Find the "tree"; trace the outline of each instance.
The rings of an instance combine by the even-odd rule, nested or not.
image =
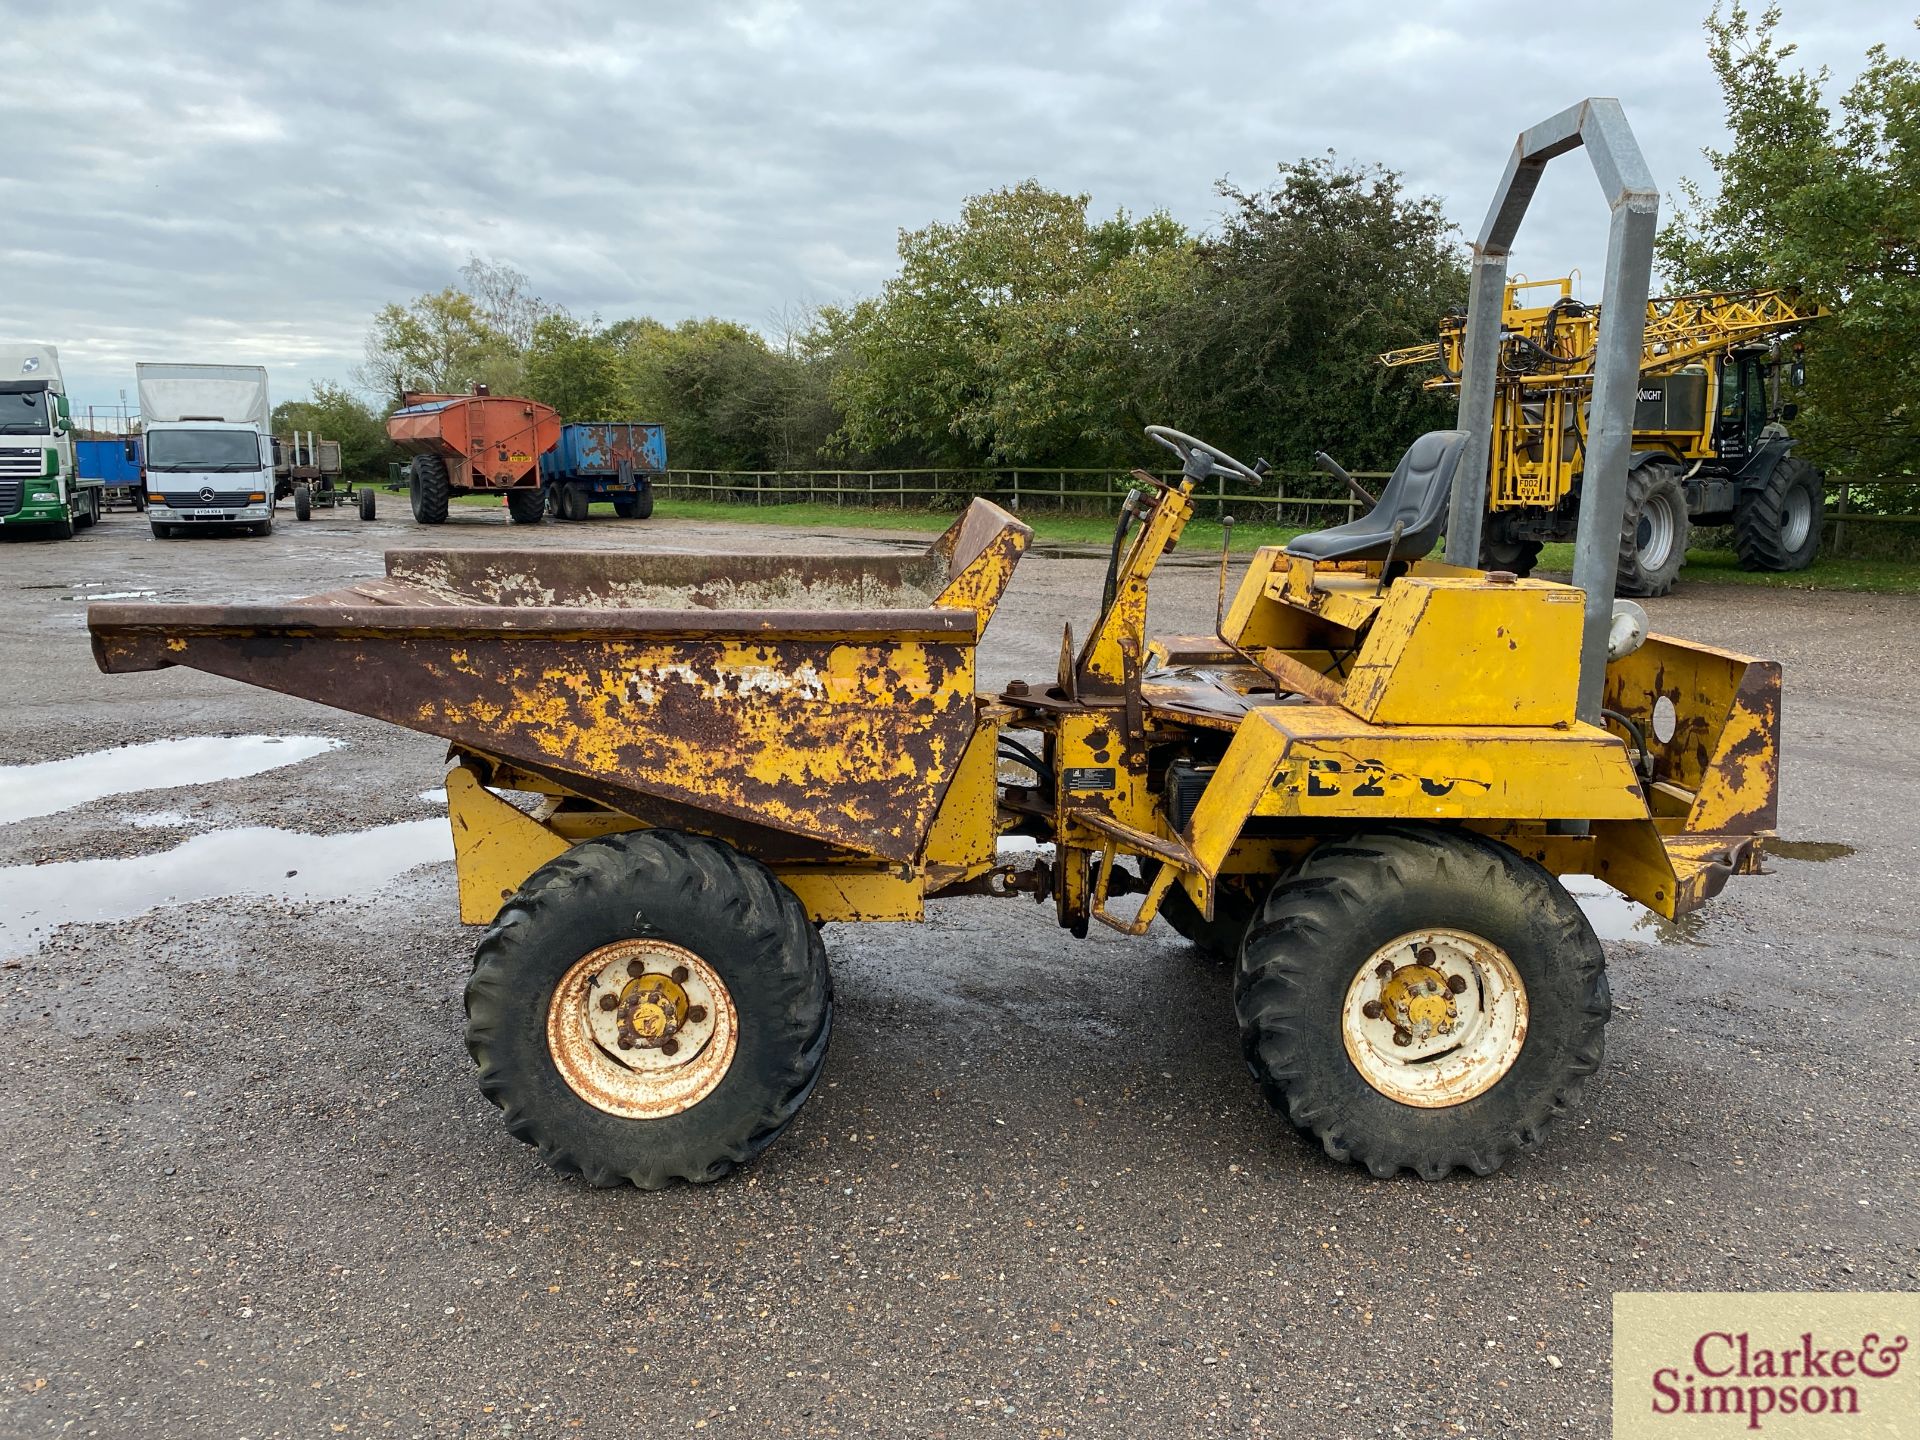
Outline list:
[[[839,442],[847,449],[878,454],[907,447],[927,458],[954,465],[989,463],[1084,464],[1134,453],[1144,313],[1181,289],[1192,264],[1192,243],[1178,224],[1159,212],[1136,221],[1122,211],[1103,223],[1088,220],[1089,196],[1057,193],[1031,180],[967,199],[956,222],[938,221],[899,237],[900,272],[877,299],[822,313],[821,335],[839,359],[831,393],[846,415]]]
[[[512,266],[472,255],[460,270],[459,288],[472,298],[479,318],[513,353],[524,353],[534,346],[540,322],[564,312],[531,293],[529,277]]]
[[[554,407],[567,419],[588,420],[613,419],[621,407],[621,368],[619,352],[595,321],[581,322],[561,311],[545,315],[535,324],[523,362],[526,394]]]
[[[1796,428],[1809,459],[1854,475],[1907,472],[1920,462],[1920,385],[1914,370],[1920,351],[1920,65],[1873,45],[1861,78],[1842,96],[1837,119],[1824,103],[1825,69],[1810,73],[1790,63],[1796,48],[1777,39],[1780,10],[1771,6],[1756,20],[1736,3],[1723,15],[1717,6],[1705,23],[1708,55],[1722,91],[1732,142],[1729,149],[1704,151],[1719,183],[1711,196],[1698,184],[1681,184],[1682,205],[1660,236],[1660,255],[1668,280],[1682,290],[1796,287],[1835,312],[1805,332],[1809,378]]]
[[[320,438],[340,442],[342,473],[354,477],[383,477],[392,449],[380,417],[346,387],[327,381],[316,381],[308,399],[284,402],[273,409],[273,431],[282,436],[296,431],[313,432]]]
[[[378,392],[397,404],[408,390],[458,394],[477,382],[496,383],[519,366],[507,341],[489,325],[471,296],[452,286],[420,297],[405,306],[390,303],[377,313],[366,342],[366,360],[355,376],[364,388]]]
[[[1200,246],[1197,284],[1158,310],[1152,342],[1155,408],[1173,423],[1244,456],[1265,454],[1281,467],[1303,466],[1315,449],[1325,449],[1352,467],[1390,468],[1418,433],[1452,424],[1451,402],[1424,391],[1406,371],[1384,371],[1373,358],[1384,350],[1431,338],[1443,312],[1466,301],[1464,249],[1435,197],[1408,195],[1396,171],[1342,163],[1330,155],[1281,165],[1276,186],[1250,193],[1222,181],[1218,192],[1233,206],[1218,235]]]

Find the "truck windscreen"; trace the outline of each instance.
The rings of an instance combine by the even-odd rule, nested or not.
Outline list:
[[[260,470],[261,466],[259,437],[252,431],[174,429],[155,429],[145,435],[146,467],[151,472],[224,472]]]
[[[0,434],[49,434],[47,394],[44,388],[29,388],[8,386],[0,390]]]

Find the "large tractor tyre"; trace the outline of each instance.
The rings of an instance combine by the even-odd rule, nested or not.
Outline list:
[[[1808,567],[1818,554],[1824,503],[1821,475],[1810,462],[1790,456],[1780,461],[1765,484],[1747,489],[1737,501],[1733,525],[1734,546],[1742,568],[1751,571],[1797,571]]]
[[[644,520],[652,517],[654,506],[654,497],[650,486],[643,486],[632,496],[615,496],[614,503],[616,514],[619,518]]]
[[[357,493],[358,516],[361,521],[366,522],[375,520],[377,507],[376,493],[371,487],[360,489]]]
[[[1238,962],[1245,936],[1260,904],[1255,897],[1223,881],[1216,890],[1214,919],[1208,921],[1179,884],[1172,885],[1164,898],[1158,913],[1178,934],[1212,959],[1231,964]]]
[[[1635,467],[1628,474],[1615,593],[1622,596],[1653,597],[1669,593],[1684,563],[1691,536],[1691,522],[1677,468],[1668,461],[1649,461]]]
[[[1542,543],[1535,540],[1488,539],[1483,541],[1480,554],[1480,569],[1487,571],[1506,571],[1523,578],[1532,575],[1542,549]]]
[[[444,523],[448,516],[450,491],[448,470],[444,457],[422,453],[413,458],[409,473],[409,489],[412,512],[417,523],[432,525]]]
[[[1387,1178],[1404,1169],[1435,1180],[1460,1167],[1485,1175],[1538,1144],[1553,1119],[1570,1108],[1601,1060],[1610,1000],[1601,945],[1575,901],[1549,873],[1506,847],[1466,831],[1410,827],[1324,843],[1269,894],[1245,941],[1235,990],[1244,1053],[1271,1106],[1319,1139],[1327,1154]]]
[[[295,486],[293,490],[293,505],[296,521],[311,521],[313,508],[312,492],[306,484],[302,483]]]
[[[479,1067],[481,1091],[504,1112],[509,1133],[538,1149],[547,1165],[599,1187],[629,1182],[643,1189],[719,1179],[760,1154],[793,1119],[820,1076],[833,1020],[831,983],[820,935],[796,896],[765,867],[715,839],[651,829],[583,842],[536,871],[509,900],[481,941],[466,992],[467,1047]]]
[[[506,490],[506,494],[510,523],[528,525],[540,523],[545,514],[546,498],[543,489],[538,487],[525,487]]]

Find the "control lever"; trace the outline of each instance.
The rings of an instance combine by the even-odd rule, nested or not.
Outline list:
[[[1314,457],[1316,467],[1343,482],[1354,496],[1362,500],[1370,507],[1377,505],[1377,498],[1358,483],[1343,467],[1324,451],[1316,451]]]

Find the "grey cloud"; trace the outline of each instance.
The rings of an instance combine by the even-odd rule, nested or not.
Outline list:
[[[60,343],[81,402],[110,403],[140,357],[268,362],[280,399],[303,393],[311,378],[344,378],[376,307],[447,283],[470,252],[518,266],[545,296],[581,314],[721,315],[759,326],[791,302],[847,299],[874,290],[891,270],[896,232],[954,212],[964,195],[1024,178],[1092,194],[1099,210],[1165,208],[1195,227],[1219,215],[1216,178],[1263,186],[1278,162],[1327,150],[1400,168],[1471,233],[1517,129],[1590,92],[1621,96],[1663,187],[1705,170],[1698,151],[1724,134],[1695,8],[1638,0],[1521,19],[1510,6],[1455,0],[1429,4],[800,4],[796,0],[664,5],[69,3],[53,22],[1,30],[0,334]],[[1549,171],[1514,264],[1528,274],[1599,273],[1605,218],[1587,168],[1569,161]],[[1912,28],[1877,2],[1802,3],[1787,18],[1807,58],[1849,78],[1874,40],[1910,52]]]

